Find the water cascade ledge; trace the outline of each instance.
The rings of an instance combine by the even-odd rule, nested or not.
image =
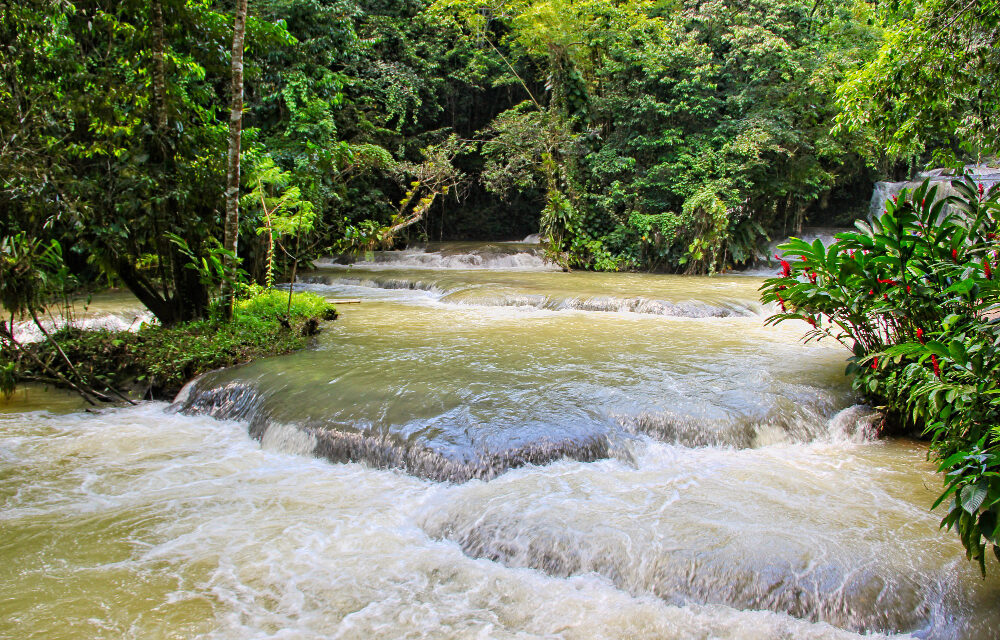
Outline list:
[[[201,381],[195,380],[182,390],[171,409],[189,415],[205,415],[221,419],[233,419],[247,422],[250,436],[278,450],[323,458],[333,462],[364,462],[376,468],[402,470],[419,477],[442,482],[463,482],[473,479],[489,480],[510,469],[530,464],[544,464],[560,458],[568,458],[583,462],[594,461],[609,456],[609,442],[603,435],[586,436],[576,439],[553,440],[542,437],[528,443],[509,447],[498,451],[486,450],[466,451],[463,456],[437,450],[431,445],[402,437],[395,433],[374,429],[366,430],[360,425],[325,423],[319,420],[304,424],[290,425],[270,418],[262,395],[250,384],[230,383],[220,387],[199,388]]]
[[[468,431],[468,427],[453,426],[453,434],[436,430],[420,432],[414,425],[396,426],[333,420],[314,415],[293,424],[275,416],[287,401],[279,394],[260,393],[253,381],[216,382],[217,374],[210,373],[186,385],[172,405],[172,411],[246,422],[250,436],[277,450],[324,458],[333,462],[364,462],[375,468],[398,469],[428,480],[459,483],[474,479],[489,480],[507,471],[527,465],[543,465],[564,458],[586,463],[610,457],[632,462],[636,436],[687,447],[711,446],[743,449],[792,442],[812,442],[817,440],[870,441],[876,437],[876,414],[866,406],[853,406],[829,416],[830,403],[819,397],[793,407],[778,404],[762,416],[733,416],[713,419],[701,418],[670,412],[644,412],[634,415],[609,414],[606,419],[578,420],[557,430],[513,426],[487,441],[473,438],[458,444],[455,432]],[[547,434],[553,431],[563,436],[554,438]]]
[[[458,269],[560,271],[560,267],[545,260],[545,252],[539,243],[537,236],[530,236],[522,242],[473,243],[469,242],[441,242],[418,245],[404,250],[392,251],[372,251],[357,256],[343,255],[324,261],[319,261],[317,265],[350,264],[359,267],[376,269],[388,267],[393,268],[446,270]]]
[[[716,580],[745,571],[750,554],[759,566],[776,557],[772,578],[795,569],[789,547],[825,566],[848,558],[842,574],[871,564],[880,576],[896,571],[925,580],[927,595],[880,600],[888,606],[921,604],[916,620],[920,640],[992,640],[996,635],[1000,582],[980,579],[926,510],[934,475],[920,448],[881,444],[796,446],[737,452],[649,445],[633,466],[610,460],[584,464],[570,461],[512,471],[489,482],[438,484],[354,465],[336,465],[285,454],[249,440],[242,425],[164,413],[161,402],[138,407],[65,415],[39,412],[0,416],[4,542],[0,589],[10,614],[0,619],[0,638],[161,637],[166,623],[174,636],[239,640],[282,633],[294,637],[573,638],[577,639],[888,640],[881,634],[866,635],[764,609],[739,609],[722,604],[702,605],[678,592],[660,600],[637,581],[632,595],[628,567],[684,561],[683,546],[701,551],[696,569],[715,572],[703,581],[705,602],[726,600],[726,584],[711,592]],[[516,528],[553,531],[560,520],[566,542],[580,541],[581,556],[593,552],[597,540],[609,543],[606,564],[622,567],[617,578],[591,572],[564,578],[470,557],[452,537],[429,536],[438,522],[455,522],[454,536],[481,513],[488,524],[509,512]],[[717,548],[736,564],[728,572],[709,556]],[[843,498],[833,505],[823,500],[827,490]],[[851,595],[847,604],[862,610],[864,603]],[[835,599],[836,586],[820,586]],[[635,559],[620,556],[627,544]],[[782,533],[799,541],[784,545]]]
[[[372,301],[358,306],[321,334],[312,349],[207,374],[189,385],[174,405],[185,413],[246,421],[254,437],[262,440],[298,430],[298,452],[404,470],[420,477],[451,481],[494,477],[510,468],[568,458],[587,461],[613,456],[628,461],[635,441],[651,438],[686,446],[757,447],[781,442],[854,441],[871,437],[867,414],[838,414],[853,403],[850,389],[841,373],[841,352],[824,346],[806,350],[782,337],[757,344],[751,336],[766,335],[755,317],[694,321],[636,314],[626,317],[603,313],[556,313],[491,307],[474,309],[455,305],[411,305]],[[712,340],[704,340],[706,325],[716,326]],[[835,368],[816,367],[818,362],[830,362]]]
[[[930,180],[931,186],[937,188],[935,201],[957,194],[950,183],[957,178],[952,174],[957,172],[945,169],[934,169],[919,173],[914,180],[895,182],[884,181],[875,183],[869,207],[869,221],[883,213],[888,199],[899,194],[904,188],[912,192],[926,180]],[[1000,168],[983,165],[966,165],[962,170],[962,174],[969,175],[987,191],[993,189],[1000,181]]]
[[[400,272],[386,271],[382,272],[338,269],[326,269],[300,275],[298,280],[312,290],[322,293],[324,287],[354,287],[395,291],[416,291],[425,292],[441,303],[468,306],[519,307],[553,311],[582,311],[620,313],[632,313],[670,317],[703,318],[749,317],[760,313],[764,307],[752,298],[744,299],[720,295],[708,300],[684,299],[671,300],[647,296],[636,296],[594,292],[585,294],[574,294],[567,292],[537,292],[529,286],[498,276],[495,284],[483,278],[470,282],[429,274],[425,277]]]
[[[465,485],[421,509],[420,525],[432,537],[457,544],[468,556],[498,562],[509,567],[535,569],[557,578],[597,574],[633,596],[655,596],[674,606],[721,605],[747,610],[768,610],[863,633],[912,633],[915,637],[948,640],[992,637],[999,619],[991,599],[1000,596],[995,582],[984,586],[935,534],[937,517],[880,488],[864,465],[882,469],[881,451],[831,455],[818,445],[797,445],[786,455],[772,448],[749,450],[740,455],[712,448],[694,450],[653,444],[633,469],[610,461],[584,467],[560,464],[535,475],[516,472],[489,483]],[[875,521],[901,522],[897,530],[877,530]],[[929,493],[909,471],[915,495]],[[837,503],[823,501],[830,491],[841,497]],[[919,450],[905,452],[920,466]],[[881,470],[902,479],[902,472]]]

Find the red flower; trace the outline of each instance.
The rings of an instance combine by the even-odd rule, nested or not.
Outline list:
[[[817,275],[814,271],[807,276],[812,284],[816,284],[817,280]]]
[[[921,207],[924,207],[926,198],[925,200],[925,198],[921,200]]]
[[[785,307],[785,302],[781,296],[777,294],[777,299],[779,302],[782,312],[787,312],[786,305]]]
[[[802,255],[804,256],[800,256],[800,260],[804,262],[806,262],[808,261],[806,256]]]
[[[878,365],[878,357],[875,357],[870,368],[874,370],[877,369]]]
[[[953,261],[957,262],[958,260],[958,256],[957,249],[952,249],[952,255]]]
[[[781,275],[784,277],[789,277],[791,272],[790,264],[785,260],[781,260],[781,264],[782,270]]]
[[[890,300],[889,299],[888,295],[885,293],[883,293],[883,296],[886,301]]]
[[[916,336],[918,340],[921,344],[925,344],[924,332],[922,328],[917,328],[916,331]]]
[[[898,195],[893,195],[892,198],[893,202],[896,203],[898,202]]]
[[[910,285],[907,285],[906,288],[906,293],[910,295],[911,289]]]
[[[984,185],[981,183],[979,183],[978,186],[978,195],[981,196],[983,195],[984,191]]]
[[[992,271],[990,262],[988,258],[984,258],[983,265],[986,278],[992,280]]]
[[[878,282],[895,286],[897,282],[891,279],[881,279],[881,278],[877,280]]]
[[[874,291],[875,290],[871,289],[870,288],[869,295],[874,295]]]
[[[934,372],[937,377],[940,378],[940,367],[936,355],[932,354],[931,357]]]

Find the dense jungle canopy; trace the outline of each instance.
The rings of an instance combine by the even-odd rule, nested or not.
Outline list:
[[[770,236],[790,233],[804,225],[848,222],[864,208],[874,179],[905,176],[926,164],[980,160],[998,150],[998,9],[996,1],[731,0],[251,0],[246,27],[239,258],[249,279],[267,281],[273,253],[280,266],[332,251],[369,249],[424,239],[517,238],[540,231],[553,258],[568,267],[712,272],[747,263]],[[165,323],[202,316],[220,281],[235,278],[222,249],[234,3],[209,0],[0,0],[0,220],[4,236],[26,243],[57,240],[68,270],[84,281],[105,278],[124,283]]]

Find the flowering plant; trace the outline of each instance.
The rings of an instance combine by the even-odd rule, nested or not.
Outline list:
[[[997,231],[1000,220],[1000,189],[986,190],[969,176],[952,182],[952,193],[943,198],[929,181],[887,202],[885,211],[870,224],[857,222],[857,230],[840,234],[829,248],[817,240],[810,244],[796,238],[778,248],[783,251],[781,273],[763,283],[762,300],[777,303],[782,311],[767,318],[768,325],[796,319],[810,323],[806,340],[833,338],[851,350],[847,372],[856,374],[853,385],[903,421],[920,426],[931,439],[931,453],[938,461],[947,486],[933,508],[952,498],[941,525],[957,530],[970,559],[977,561],[984,572],[987,545],[1000,557],[1000,306],[1000,284],[992,277],[998,256]]]

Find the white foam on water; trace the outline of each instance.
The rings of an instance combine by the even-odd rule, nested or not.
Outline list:
[[[5,529],[0,594],[6,605],[0,636],[90,637],[319,638],[787,638],[844,639],[861,637],[852,632],[777,612],[739,609],[719,602],[673,601],[606,572],[585,571],[562,576],[506,558],[506,563],[466,556],[456,539],[467,524],[484,526],[503,513],[512,527],[543,541],[557,527],[582,552],[603,549],[639,575],[673,546],[668,536],[682,520],[744,532],[734,551],[717,556],[736,558],[762,536],[789,536],[806,544],[815,524],[826,523],[821,495],[853,485],[856,494],[837,496],[856,508],[841,532],[827,531],[810,546],[832,563],[881,549],[897,518],[916,533],[904,533],[891,557],[910,557],[910,569],[940,565],[941,548],[956,549],[898,484],[898,472],[879,475],[877,454],[863,466],[854,462],[874,446],[800,445],[742,452],[649,445],[633,467],[612,460],[593,464],[566,462],[517,470],[488,483],[440,485],[356,464],[334,464],[259,447],[238,423],[165,414],[161,402],[133,408],[64,416],[29,414],[0,417],[0,450],[5,472],[0,480],[0,521]],[[807,512],[783,524],[773,520],[772,504]],[[758,546],[756,561],[766,568],[771,553],[780,569],[782,552]],[[796,486],[801,483],[814,487],[804,497]],[[952,570],[965,577],[963,559]],[[710,560],[715,542],[701,551]],[[951,637],[934,629],[926,637]],[[450,521],[459,529],[434,527]]]
[[[316,437],[294,425],[278,423],[270,423],[261,438],[261,446],[266,449],[292,454],[307,455],[312,454],[316,446]]]
[[[419,523],[442,511],[447,515],[478,494],[490,504],[519,503],[522,497],[510,489],[534,477],[553,490],[580,473],[589,478],[588,485],[560,490],[569,510],[596,507],[627,489],[607,482],[629,471],[613,461],[592,467],[570,462],[515,472],[508,481],[460,486],[436,485],[393,472],[375,471],[356,464],[335,465],[259,447],[240,424],[163,413],[164,404],[152,403],[135,408],[58,417],[38,413],[0,417],[0,449],[6,470],[0,483],[0,517],[5,529],[0,595],[6,603],[0,636],[25,637],[42,632],[47,638],[114,637],[297,638],[789,638],[857,638],[855,633],[773,612],[740,610],[723,604],[670,603],[651,595],[624,591],[605,576],[592,573],[563,577],[466,556],[457,543],[428,536]],[[671,492],[646,484],[631,492],[669,505]],[[633,479],[663,472],[647,455]],[[560,491],[537,494],[538,506],[550,505]],[[669,474],[683,486],[686,472]]]
[[[350,266],[373,270],[388,269],[464,270],[539,271],[560,271],[561,267],[546,261],[538,250],[507,252],[500,252],[472,249],[465,251],[450,252],[430,250],[423,247],[394,251],[381,251],[362,254],[358,260],[352,262]],[[346,266],[334,260],[317,260],[316,266],[327,268],[337,268]]]
[[[140,330],[142,326],[149,324],[155,324],[156,320],[152,313],[144,310],[135,312],[110,313],[67,319],[59,315],[50,317],[40,318],[42,327],[50,333],[69,327],[87,330],[123,331],[136,332]],[[44,334],[34,322],[29,320],[22,320],[14,322],[14,337],[18,342],[25,343],[39,342],[45,339]]]

